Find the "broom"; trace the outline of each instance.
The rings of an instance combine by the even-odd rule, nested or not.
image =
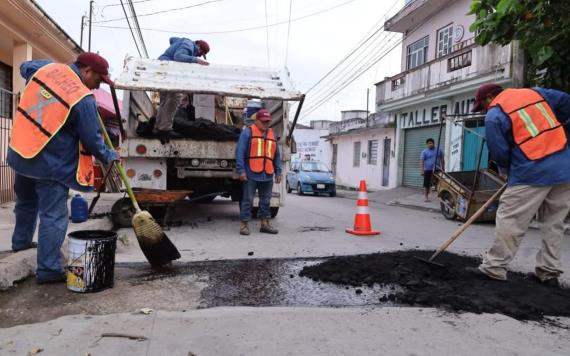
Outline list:
[[[149,212],[141,210],[135,197],[123,167],[120,162],[116,161],[114,163],[125,186],[126,190],[135,210],[135,213],[132,219],[132,225],[140,247],[146,258],[153,267],[159,267],[168,263],[181,257],[180,253],[163,231],[159,224],[156,222]],[[112,149],[113,146],[100,116],[99,117],[99,123],[107,146]]]

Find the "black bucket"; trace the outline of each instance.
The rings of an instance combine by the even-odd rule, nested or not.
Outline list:
[[[100,230],[84,230],[68,233],[69,243],[68,249],[69,255],[67,269],[67,288],[72,291],[82,293],[99,291],[108,288],[112,288],[114,284],[114,274],[115,256],[117,236],[116,232]]]

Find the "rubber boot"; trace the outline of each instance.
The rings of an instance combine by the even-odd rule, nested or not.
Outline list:
[[[278,230],[272,227],[269,222],[269,219],[261,219],[261,223],[260,232],[263,233],[274,234],[278,234]]]
[[[250,235],[250,231],[248,226],[248,222],[246,221],[242,221],[240,225],[240,235]]]

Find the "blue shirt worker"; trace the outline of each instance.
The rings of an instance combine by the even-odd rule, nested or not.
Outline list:
[[[425,201],[429,203],[429,193],[432,185],[432,181],[434,169],[438,170],[442,170],[445,165],[444,159],[444,155],[443,150],[434,148],[434,141],[431,137],[426,140],[426,148],[421,152],[420,159],[420,173],[423,177],[423,186],[425,190]],[[436,162],[436,157],[437,155],[437,165]],[[436,155],[436,150],[438,154]]]
[[[281,156],[273,130],[269,125],[272,118],[266,109],[261,109],[253,115],[254,123],[243,130],[240,136],[236,151],[236,167],[239,178],[242,183],[242,197],[240,205],[240,235],[250,235],[248,223],[251,219],[253,202],[256,190],[259,196],[259,207],[258,214],[261,221],[260,233],[277,234],[278,230],[271,226],[269,221],[271,217],[270,202],[272,194],[273,181],[278,184],[282,181]]]
[[[102,81],[112,86],[108,71],[108,62],[96,53],[81,53],[73,64],[52,63],[46,60],[26,61],[20,67],[21,76],[27,80],[16,113],[6,162],[16,171],[14,187],[16,198],[15,212],[16,222],[12,238],[12,250],[16,252],[37,246],[32,241],[39,215],[36,279],[38,283],[65,282],[65,276],[61,261],[60,249],[65,238],[69,220],[67,206],[69,188],[80,191],[93,191],[93,156],[106,164],[119,158],[116,152],[107,148],[101,136],[96,102],[91,90],[98,88]]]
[[[508,187],[501,196],[496,218],[495,241],[478,268],[471,268],[471,272],[481,274],[496,280],[507,280],[507,266],[515,256],[532,219],[539,210],[542,214],[542,246],[536,256],[535,274],[531,276],[546,285],[553,287],[559,287],[558,277],[562,273],[561,250],[564,227],[564,221],[570,210],[570,150],[568,143],[570,112],[570,94],[551,89],[536,88],[505,89],[495,84],[487,84],[480,87],[476,93],[476,100],[473,111],[486,111],[485,125],[487,142],[492,160],[508,171]]]
[[[206,60],[206,55],[210,50],[209,44],[202,40],[193,41],[187,38],[172,37],[170,40],[170,45],[164,53],[158,58],[159,60],[192,63],[203,65],[210,65]],[[178,92],[160,92],[160,104],[154,129],[154,133],[162,139],[177,138],[182,136],[173,130],[173,124],[176,111],[181,104],[182,94]],[[204,59],[199,58],[202,55]]]

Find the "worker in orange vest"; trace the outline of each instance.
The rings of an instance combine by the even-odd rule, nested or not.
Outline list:
[[[258,215],[261,220],[260,233],[277,234],[278,230],[271,226],[269,219],[271,218],[270,203],[272,193],[273,181],[278,184],[282,181],[281,166],[281,157],[273,129],[269,127],[272,118],[266,109],[261,109],[251,116],[254,122],[251,126],[244,128],[240,136],[236,151],[236,169],[242,184],[242,198],[240,204],[240,235],[250,235],[248,223],[251,219],[253,200],[257,189],[259,196],[259,208]]]
[[[88,192],[93,190],[94,179],[92,155],[106,164],[119,158],[118,154],[105,146],[100,132],[98,114],[95,100],[91,90],[98,88],[102,81],[112,86],[108,71],[108,62],[96,53],[81,53],[73,64],[52,63],[46,60],[26,61],[20,67],[20,72],[27,82],[16,111],[7,157],[8,164],[16,171],[14,187],[16,195],[15,215],[16,223],[12,237],[12,251],[19,251],[38,246],[36,276],[38,283],[53,283],[66,281],[61,261],[60,249],[65,238],[68,225],[67,201],[69,189]],[[38,244],[32,242],[39,215]]]
[[[535,273],[530,276],[546,285],[557,287],[559,275],[563,272],[560,256],[564,229],[564,221],[570,210],[570,149],[568,145],[568,135],[570,135],[570,95],[557,90],[538,88],[505,89],[495,84],[487,84],[480,87],[476,93],[476,100],[473,111],[486,111],[485,125],[486,129],[486,138],[491,157],[501,167],[508,171],[508,187],[501,197],[496,218],[495,242],[478,268],[469,269],[474,273],[483,274],[492,279],[507,280],[507,267],[517,253],[520,244],[533,217],[539,209],[543,212],[542,231],[542,248],[537,252]]]

